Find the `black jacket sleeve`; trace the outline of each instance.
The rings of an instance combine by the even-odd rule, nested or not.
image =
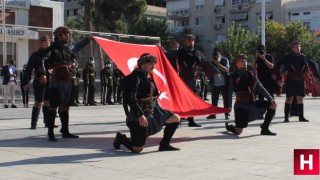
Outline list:
[[[139,117],[145,114],[143,112],[137,101],[137,92],[138,94],[140,80],[138,76],[136,76],[132,75],[134,76],[129,76],[126,82],[127,83],[126,86],[127,89],[125,90],[128,95],[128,97],[126,101],[129,104],[130,108],[130,112],[131,110],[134,114],[134,116],[138,118]]]

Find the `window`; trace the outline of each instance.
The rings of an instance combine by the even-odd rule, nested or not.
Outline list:
[[[74,9],[74,15],[76,16],[78,13],[78,9]]]
[[[217,34],[216,37],[216,41],[219,42],[224,41],[226,39],[226,35],[222,34]]]
[[[292,13],[292,16],[299,16],[299,13]]]
[[[201,43],[204,42],[204,35],[196,35],[196,41],[197,43]]]
[[[196,0],[195,2],[196,8],[196,10],[203,10],[204,8],[204,0]]]
[[[68,18],[69,14],[69,10],[66,10],[66,15]]]
[[[204,17],[202,16],[198,17],[196,17],[196,25],[204,25]]]
[[[307,31],[310,31],[310,22],[303,22],[303,25],[306,26]]]
[[[219,16],[215,16],[217,17],[214,19],[216,19],[216,23],[225,23],[225,16],[223,15]]]
[[[303,12],[303,15],[310,15],[310,12]]]
[[[232,6],[238,6],[239,4],[246,5],[247,5],[249,0],[232,0]]]

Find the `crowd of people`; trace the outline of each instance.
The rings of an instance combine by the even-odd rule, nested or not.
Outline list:
[[[215,48],[209,60],[205,59],[202,53],[195,48],[195,36],[188,34],[183,37],[183,48],[176,42],[172,43],[170,50],[166,52],[167,57],[174,69],[189,88],[206,101],[208,92],[211,91],[211,104],[217,107],[221,95],[223,102],[223,107],[229,109],[229,112],[224,114],[226,119],[230,119],[230,113],[233,108],[235,124],[224,123],[226,130],[239,136],[249,123],[257,119],[265,119],[261,125],[261,135],[277,135],[269,130],[269,126],[276,112],[277,106],[275,94],[285,88],[286,98],[284,112],[284,122],[290,122],[291,107],[296,107],[295,115],[299,115],[299,122],[308,122],[304,115],[304,109],[303,100],[306,94],[305,77],[311,70],[316,81],[320,80],[317,65],[301,52],[301,43],[297,40],[293,40],[291,44],[291,51],[284,57],[275,62],[271,54],[267,54],[266,47],[261,44],[257,46],[251,70],[248,66],[248,58],[246,54],[239,53],[232,62],[223,56],[219,50]],[[21,82],[20,86],[23,98],[23,107],[28,107],[29,82],[33,76],[33,85],[35,100],[31,114],[31,129],[36,129],[41,107],[43,112],[45,125],[48,129],[48,141],[57,142],[54,134],[55,120],[58,113],[62,126],[60,131],[63,138],[76,138],[80,137],[69,132],[69,106],[79,106],[79,88],[81,75],[83,79],[83,104],[93,106],[98,104],[95,100],[96,82],[96,71],[94,65],[94,57],[90,58],[81,73],[79,69],[75,54],[89,43],[92,38],[84,38],[74,45],[68,45],[70,30],[66,27],[59,27],[54,32],[54,40],[51,44],[49,36],[43,36],[39,38],[39,50],[33,53],[20,74]],[[180,149],[169,144],[181,120],[178,115],[162,108],[157,101],[160,94],[152,77],[152,72],[157,61],[156,56],[146,53],[141,55],[137,62],[137,68],[126,77],[117,67],[112,68],[112,61],[105,61],[100,73],[101,91],[101,99],[100,103],[104,105],[123,104],[127,116],[126,122],[130,132],[130,138],[119,132],[116,135],[113,145],[115,149],[119,149],[122,144],[132,152],[138,153],[143,150],[147,137],[158,132],[165,126],[163,138],[160,143],[159,151],[175,151]],[[1,73],[3,77],[4,95],[4,107],[8,108],[8,96],[11,95],[11,107],[16,108],[14,95],[17,73],[14,60],[10,60],[8,65],[3,67]],[[186,118],[189,127],[201,127],[201,125],[195,122],[194,117]],[[211,114],[206,119],[216,119],[216,114]],[[282,73],[286,71],[285,80]],[[233,95],[235,95],[235,101],[233,104]]]

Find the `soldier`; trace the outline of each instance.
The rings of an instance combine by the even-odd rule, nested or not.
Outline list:
[[[96,71],[94,67],[94,58],[92,57],[90,57],[90,59],[87,63],[86,67],[84,68],[82,73],[83,73],[84,91],[84,104],[87,105],[91,105],[95,106],[96,104],[94,100],[95,96],[95,83]]]
[[[20,88],[22,96],[24,108],[28,108],[29,106],[28,107],[29,97],[29,89],[25,90],[23,87],[22,83],[20,84]],[[20,80],[23,81],[22,80],[25,75],[27,65],[25,64],[23,65],[23,69],[20,73]]]
[[[265,113],[266,113],[264,121],[261,126],[261,135],[277,135],[269,130],[269,126],[274,116],[276,108],[276,103],[273,98],[268,92],[262,85],[254,74],[247,70],[247,56],[243,54],[239,54],[234,61],[236,68],[235,72],[230,75],[230,80],[228,90],[228,95],[229,103],[230,107],[232,103],[232,93],[235,92],[236,96],[236,101],[234,105],[235,122],[235,126],[225,123],[227,131],[230,131],[237,135],[241,134],[244,128],[248,127],[248,123],[259,118]],[[255,96],[254,92],[257,92],[265,97],[269,101],[263,100],[259,100],[255,101]]]
[[[179,75],[189,88],[195,92],[196,94],[197,88],[197,82],[196,78],[198,77],[198,69],[200,65],[204,68],[210,69],[212,73],[216,73],[217,69],[209,62],[205,60],[201,52],[195,49],[194,44],[195,38],[192,34],[188,34],[183,37],[184,48],[180,49],[178,52]],[[191,127],[200,127],[202,126],[194,122],[194,118],[192,117],[188,117],[187,120],[189,121],[188,126]]]
[[[114,104],[111,100],[112,93],[113,89],[113,78],[112,76],[113,74],[111,66],[112,67],[111,61],[106,61],[105,64],[105,68],[101,70],[100,75],[101,81],[105,82],[104,83],[103,98],[103,104],[104,104],[108,103],[108,105],[112,105]],[[106,96],[105,94],[106,92]]]
[[[29,58],[23,79],[21,80],[21,84],[26,91],[30,88],[28,84],[31,79],[32,71],[34,74],[33,85],[34,95],[35,101],[32,109],[31,120],[31,129],[36,129],[41,107],[43,114],[45,126],[47,127],[47,120],[49,108],[49,94],[48,89],[50,77],[49,79],[49,73],[48,69],[46,65],[47,54],[45,50],[50,46],[50,37],[46,35],[39,38],[38,42],[40,47],[38,51],[34,52]],[[58,126],[53,126],[56,127]]]
[[[76,102],[78,98],[78,94],[80,81],[79,80],[80,76],[81,76],[78,68],[78,64],[76,60],[77,59],[73,59],[73,61],[70,65],[70,69],[69,70],[71,78],[71,82],[72,84],[70,98],[69,105],[72,106],[78,106],[77,102]]]
[[[305,88],[306,90],[305,81],[305,76],[309,71],[307,58],[305,54],[301,53],[301,46],[299,40],[293,40],[291,44],[291,52],[277,62],[275,66],[276,74],[279,85],[282,78],[280,71],[281,66],[284,66],[284,70],[288,72],[286,82],[285,80],[286,97],[284,113],[285,113],[285,118],[284,122],[289,122],[289,115],[294,95],[297,99],[297,107],[299,115],[299,122],[306,122],[310,121],[304,117],[304,110],[303,99],[305,96]],[[319,76],[318,72],[313,71],[318,81]]]
[[[155,134],[160,131],[164,125],[166,126],[164,130],[164,135],[159,147],[159,151],[174,151],[179,149],[170,145],[170,141],[176,130],[179,124],[180,120],[179,116],[171,112],[161,108],[157,102],[157,99],[160,95],[153,80],[148,77],[152,72],[157,61],[155,56],[146,53],[141,55],[137,62],[138,68],[125,78],[124,91],[124,98],[130,107],[130,112],[127,117],[127,125],[130,131],[131,139],[127,138],[125,134],[118,132],[114,141],[113,145],[115,149],[119,149],[121,144],[125,146],[128,149],[135,153],[141,152],[148,136]]]
[[[124,77],[124,75],[116,66],[113,72],[113,93],[114,103],[118,102],[116,103],[122,104],[122,89],[123,91],[122,85],[122,81]]]
[[[69,72],[69,66],[74,56],[75,58],[74,52],[75,53],[85,46],[90,42],[91,38],[85,38],[78,43],[72,46],[68,46],[67,42],[69,41],[70,33],[69,28],[61,26],[54,30],[54,41],[51,45],[47,50],[49,54],[47,62],[48,67],[52,68],[51,80],[50,83],[49,92],[50,109],[48,115],[48,140],[52,142],[56,142],[57,140],[54,134],[54,125],[56,114],[57,109],[59,106],[59,116],[61,121],[62,127],[60,131],[62,134],[62,138],[79,138],[79,136],[74,135],[69,132],[69,103],[71,87],[71,78]]]

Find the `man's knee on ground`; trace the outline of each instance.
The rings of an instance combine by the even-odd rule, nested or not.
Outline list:
[[[134,146],[132,146],[132,152],[135,153],[139,153],[143,150],[143,146],[138,147]]]
[[[238,135],[242,134],[243,130],[243,128],[237,128],[236,126],[235,131],[236,129],[235,133],[236,131],[236,135]]]

